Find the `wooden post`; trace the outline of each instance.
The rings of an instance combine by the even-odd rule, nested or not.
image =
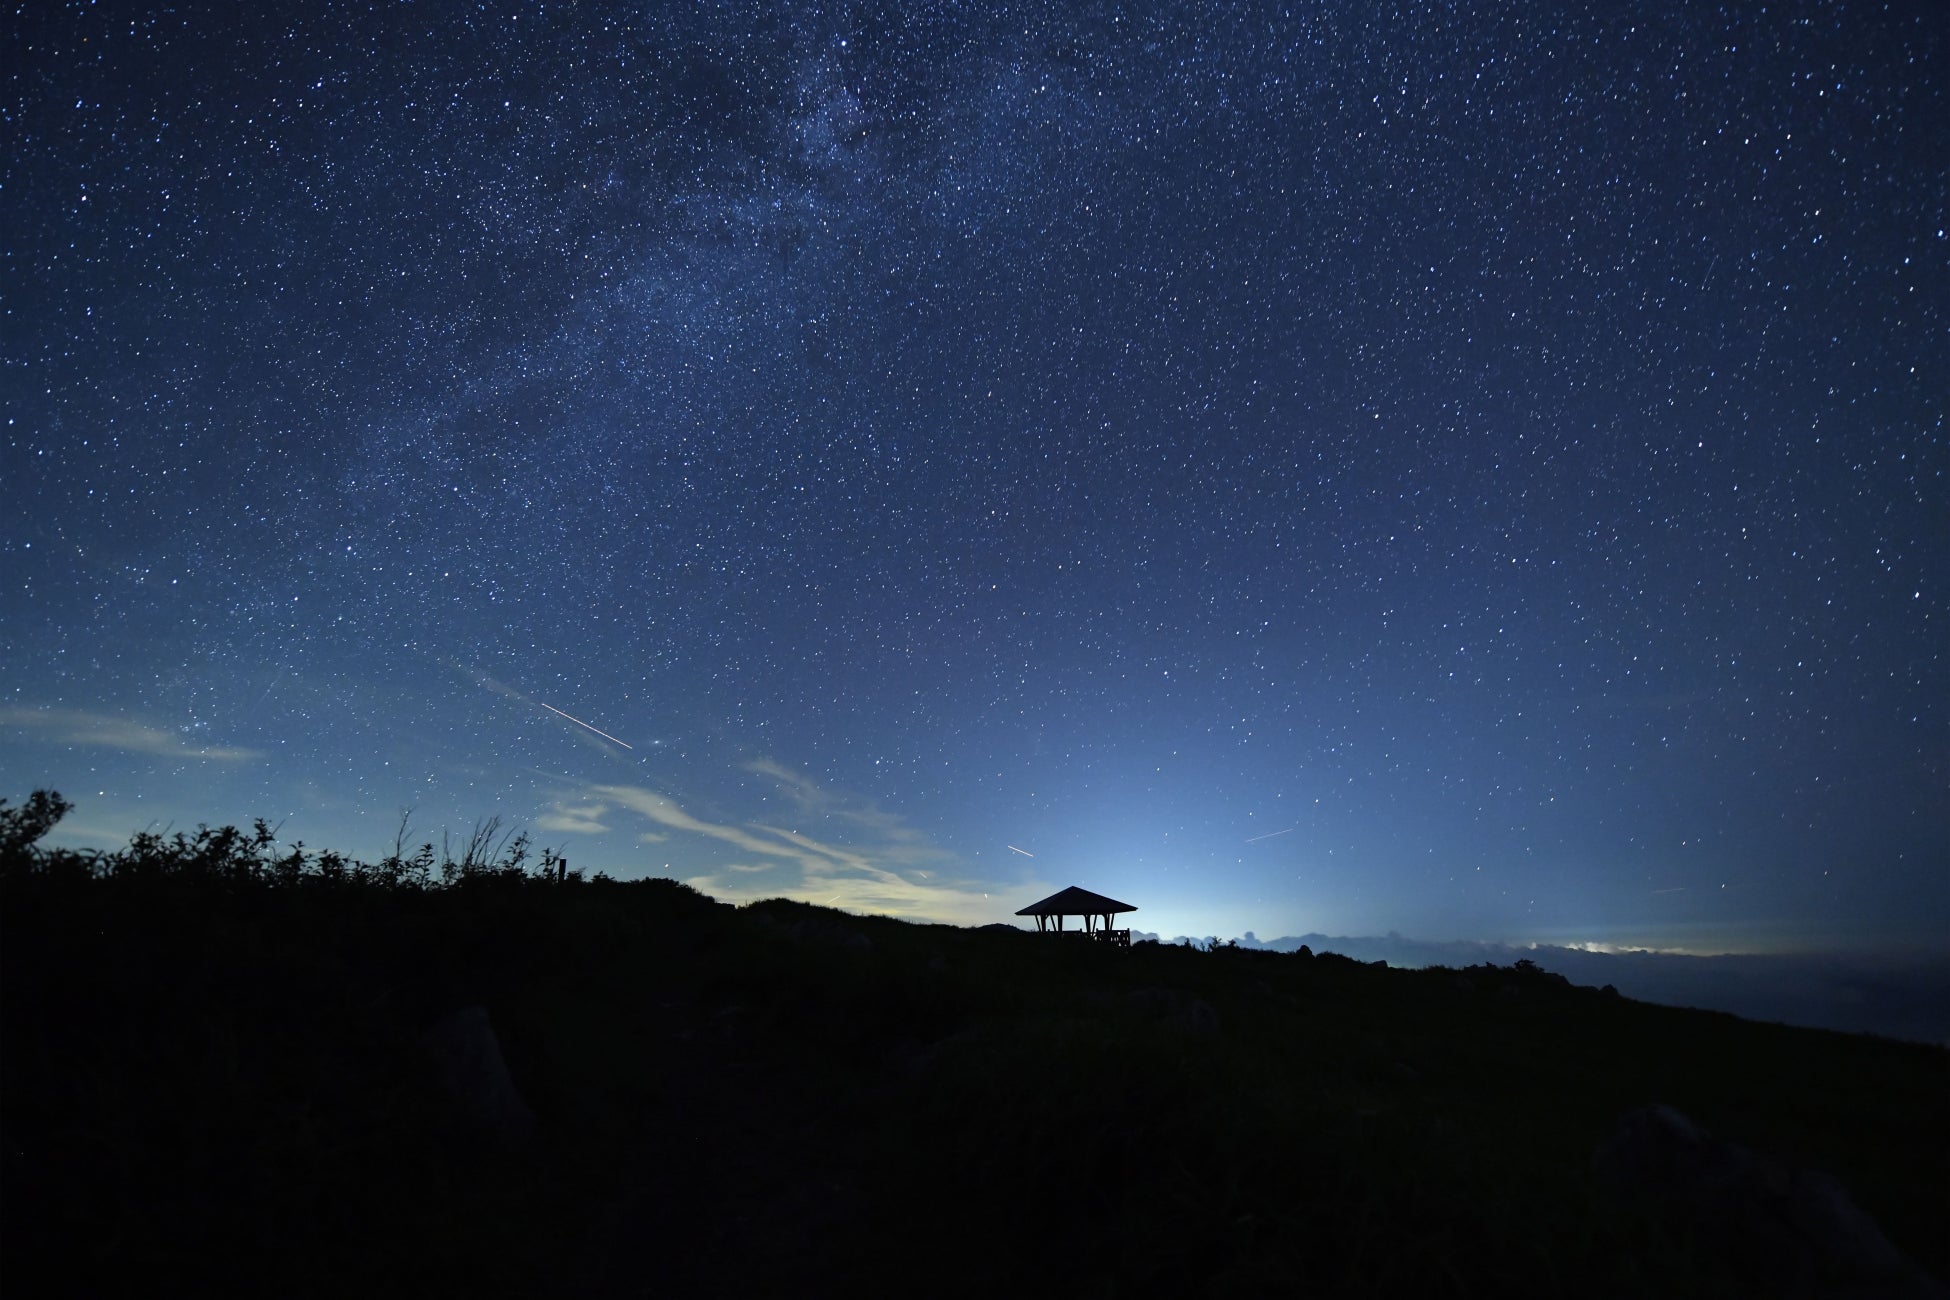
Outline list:
[[[558,884],[565,884],[567,868],[566,857],[558,858]]]

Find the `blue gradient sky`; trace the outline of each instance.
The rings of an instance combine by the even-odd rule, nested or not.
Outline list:
[[[1166,934],[1402,933],[1442,940],[1599,942],[1722,952],[1941,946],[1950,928],[1950,504],[1946,28],[1930,6],[1539,6],[1366,8],[977,6],[713,7],[370,5],[99,5],[16,13],[9,62],[5,288],[0,794],[56,787],[79,805],[61,836],[107,846],[144,827],[271,819],[285,838],[377,855],[408,807],[423,836],[499,815],[594,871],[678,876],[729,899],[779,894],[930,919],[986,922],[1071,882],[1138,904],[1137,926]]]

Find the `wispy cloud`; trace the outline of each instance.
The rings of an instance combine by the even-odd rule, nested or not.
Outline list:
[[[1950,957],[1940,951],[1904,954],[1827,952],[1706,954],[1589,942],[1551,944],[1416,940],[1398,935],[1353,937],[1313,934],[1261,941],[1247,931],[1240,946],[1290,952],[1304,943],[1315,952],[1335,952],[1364,961],[1384,960],[1393,966],[1468,966],[1486,962],[1504,967],[1524,959],[1588,988],[1610,985],[1626,996],[1657,1003],[1716,1009],[1759,1020],[1885,1035],[1950,1046]]]
[[[171,731],[143,725],[124,718],[81,710],[10,708],[0,710],[0,726],[10,726],[29,731],[51,743],[100,747],[124,752],[173,758],[231,762],[247,761],[259,757],[259,751],[233,746],[200,746]]]
[[[607,834],[611,828],[602,820],[609,810],[608,805],[601,803],[558,803],[549,811],[536,820],[537,828],[546,831],[570,834]]]
[[[746,770],[773,782],[799,812],[835,827],[838,833],[825,838],[755,820],[735,823],[699,818],[668,796],[640,786],[608,785],[589,787],[587,798],[646,818],[669,835],[714,842],[735,850],[737,856],[686,882],[723,900],[739,902],[782,896],[862,912],[964,924],[1001,920],[1010,909],[995,885],[968,877],[957,858],[898,817],[769,760],[748,764]],[[1008,898],[1040,887],[1010,883]]]
[[[884,811],[869,803],[825,786],[772,760],[758,760],[745,764],[745,770],[773,782],[802,815],[838,821],[887,844],[907,847],[923,853],[928,852],[926,836],[908,825],[897,815]]]

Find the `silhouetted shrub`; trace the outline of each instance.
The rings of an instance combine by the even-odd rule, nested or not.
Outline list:
[[[73,806],[56,791],[34,791],[23,806],[11,807],[6,799],[0,797],[0,859],[10,860],[16,855],[26,852],[48,833]]]

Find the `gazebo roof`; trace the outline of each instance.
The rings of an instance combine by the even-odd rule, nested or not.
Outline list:
[[[1072,886],[1015,912],[1019,916],[1060,916],[1079,915],[1092,916],[1137,911],[1135,907],[1078,887]]]

